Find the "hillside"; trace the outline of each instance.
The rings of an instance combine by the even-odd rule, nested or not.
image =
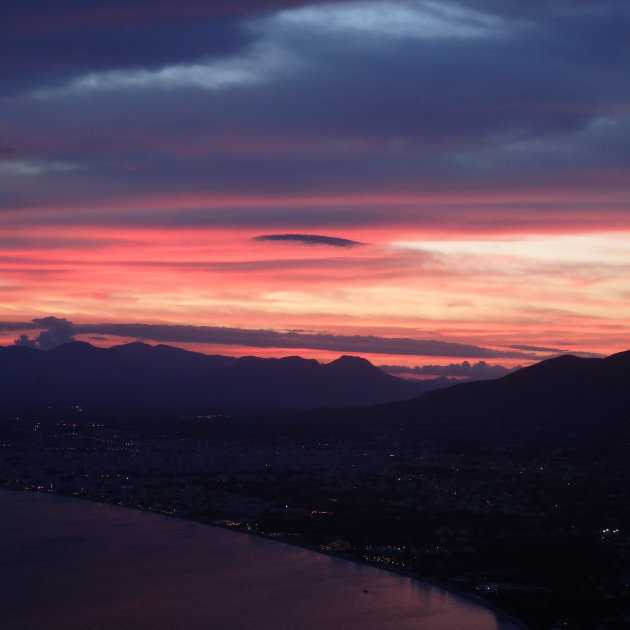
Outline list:
[[[577,433],[597,436],[598,432],[611,436],[627,432],[630,418],[630,350],[601,359],[583,358],[567,355],[547,360],[521,369],[499,379],[458,384],[445,389],[432,391],[412,400],[378,406],[363,414],[364,422],[386,422],[394,425],[421,426],[443,430],[448,427],[464,433],[509,431],[513,429],[535,430],[539,434],[560,435]]]

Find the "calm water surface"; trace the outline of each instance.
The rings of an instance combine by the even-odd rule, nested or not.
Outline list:
[[[163,516],[59,496],[2,490],[0,494],[0,627],[4,630],[194,630],[198,629],[243,630],[516,630],[516,625],[498,619],[493,612],[438,588],[381,570],[275,542]]]

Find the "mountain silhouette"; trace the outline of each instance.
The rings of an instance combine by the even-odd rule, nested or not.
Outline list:
[[[164,345],[153,346],[138,342],[101,349],[85,342],[70,342],[46,351],[20,346],[0,347],[0,395],[5,405],[102,405],[118,407],[207,407],[231,411],[302,409],[321,407],[366,405],[413,398],[433,384],[405,381],[387,374],[362,358],[344,356],[328,364],[298,357],[268,359],[253,357],[238,358],[192,352]]]

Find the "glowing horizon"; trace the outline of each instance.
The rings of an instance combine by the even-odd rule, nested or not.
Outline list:
[[[515,0],[494,8],[475,0],[435,3],[412,0],[330,2],[283,0],[215,7],[189,3],[167,10],[131,0],[123,13],[99,1],[83,9],[62,1],[53,13],[43,5],[37,19],[18,6],[9,11],[8,78],[0,95],[0,345],[41,331],[31,321],[52,316],[83,326],[146,324],[158,327],[222,328],[270,333],[264,345],[196,339],[164,341],[187,348],[233,355],[285,356],[292,353],[328,361],[343,353],[302,337],[303,346],[273,345],[273,334],[329,335],[352,350],[348,337],[374,337],[360,352],[375,362],[409,367],[479,359],[477,348],[486,349],[492,362],[508,366],[531,363],[556,351],[606,355],[630,348],[630,101],[624,89],[629,64],[613,52],[622,46],[619,23],[630,23],[630,12],[619,2],[531,8]],[[141,337],[109,333],[91,342],[107,345]],[[394,350],[396,339],[406,339],[417,354]],[[594,45],[587,51],[579,44],[588,33]],[[470,347],[455,357],[449,349]]]

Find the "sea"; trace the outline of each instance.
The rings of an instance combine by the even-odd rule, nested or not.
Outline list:
[[[0,629],[5,630],[361,630],[516,630],[518,626],[489,608],[444,589],[391,572],[283,543],[216,527],[142,511],[46,493],[0,490]]]

